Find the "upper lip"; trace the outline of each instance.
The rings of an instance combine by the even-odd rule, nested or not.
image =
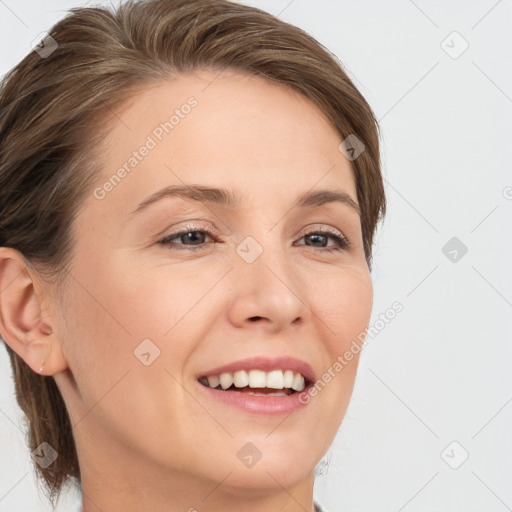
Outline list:
[[[261,356],[256,356],[233,362],[204,371],[197,375],[197,379],[206,376],[220,375],[225,372],[234,373],[235,371],[244,370],[258,369],[266,371],[266,372],[279,369],[286,370],[291,370],[295,373],[301,373],[304,377],[307,385],[315,381],[315,376],[312,367],[306,362],[290,356],[283,356],[272,358]]]

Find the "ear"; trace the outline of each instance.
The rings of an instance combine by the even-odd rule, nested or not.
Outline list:
[[[46,313],[42,300],[51,296],[48,284],[44,284],[28,266],[23,256],[20,252],[8,247],[0,247],[0,333],[5,341],[25,362],[34,372],[44,375],[52,375],[68,368],[67,362],[62,351],[60,343],[53,332],[56,319],[46,318],[43,322],[42,313]]]

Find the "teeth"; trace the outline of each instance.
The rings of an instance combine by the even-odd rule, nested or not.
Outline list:
[[[302,391],[305,387],[305,382],[304,377],[300,374],[298,373],[294,375],[294,376],[292,388],[293,389],[297,391]]]
[[[219,378],[222,389],[226,389],[230,387],[233,383],[233,374],[229,373],[222,373]]]
[[[249,387],[254,388],[265,388],[266,386],[266,372],[261,370],[250,370],[249,373]]]
[[[247,372],[243,370],[239,371],[234,372],[234,383],[235,387],[245,387],[249,385],[249,377]]]
[[[266,387],[276,389],[282,389],[284,386],[284,379],[282,370],[275,370],[267,373],[266,378]]]
[[[208,376],[207,379],[209,387],[214,388],[215,388],[219,385],[220,381],[219,377],[217,376]]]
[[[284,387],[291,388],[293,383],[293,378],[294,376],[293,371],[289,370],[286,370],[284,373]]]
[[[305,378],[299,373],[295,373],[291,370],[284,371],[280,369],[267,372],[256,369],[250,370],[240,370],[233,373],[225,372],[218,375],[213,375],[206,378],[201,378],[200,381],[212,388],[218,388],[219,384],[224,391],[233,385],[238,388],[243,388],[248,386],[252,388],[267,388],[279,390],[285,388],[301,391],[305,388]],[[274,393],[265,393],[267,396]],[[254,392],[249,393],[254,395]]]

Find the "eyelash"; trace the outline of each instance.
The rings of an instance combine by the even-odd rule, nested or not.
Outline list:
[[[204,250],[206,242],[198,246],[187,246],[184,244],[177,244],[169,241],[191,232],[198,233],[206,233],[216,240],[215,235],[211,229],[207,228],[200,228],[193,226],[187,226],[175,233],[170,234],[158,241],[159,244],[166,246],[170,249],[177,248],[177,246],[183,246],[177,250],[193,251],[192,252]],[[334,252],[345,251],[350,247],[350,243],[348,239],[334,231],[327,228],[321,228],[305,234],[300,238],[313,235],[328,235],[339,243],[339,247],[329,248],[317,248],[321,252]]]

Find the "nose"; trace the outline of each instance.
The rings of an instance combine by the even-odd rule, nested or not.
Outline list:
[[[240,327],[256,324],[270,333],[275,333],[291,325],[298,325],[305,321],[310,311],[302,295],[304,291],[304,283],[294,268],[286,251],[274,248],[267,244],[262,252],[255,259],[250,262],[241,257],[235,263],[235,267],[231,273],[233,296],[228,313],[230,320],[235,326]]]

